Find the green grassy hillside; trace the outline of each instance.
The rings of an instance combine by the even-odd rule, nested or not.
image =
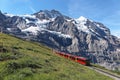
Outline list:
[[[85,66],[79,64],[70,60],[64,59],[64,58],[57,55],[53,53],[51,49],[42,45],[36,43],[32,43],[27,41],[25,41],[9,36],[5,34],[0,34],[0,80],[112,80],[111,78],[107,77],[89,69]]]

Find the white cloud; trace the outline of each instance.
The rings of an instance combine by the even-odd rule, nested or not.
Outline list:
[[[32,12],[35,13],[37,11],[32,7],[31,6],[29,7]]]
[[[120,38],[120,30],[112,30],[112,35],[114,35]]]

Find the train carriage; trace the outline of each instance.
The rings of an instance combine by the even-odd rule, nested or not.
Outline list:
[[[55,52],[55,53],[68,59],[70,59],[79,63],[83,65],[89,66],[90,64],[90,60],[86,58],[78,56],[75,56],[67,53],[61,52]]]

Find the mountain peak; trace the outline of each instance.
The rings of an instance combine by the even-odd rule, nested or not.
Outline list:
[[[87,21],[88,19],[83,16],[81,16],[76,20],[83,21]]]
[[[60,12],[54,9],[52,9],[51,12],[54,12],[62,14]]]
[[[59,16],[63,16],[59,11],[55,10],[50,10],[52,11],[46,10],[40,10],[40,11],[34,14],[35,15],[40,19],[44,19],[55,18]]]

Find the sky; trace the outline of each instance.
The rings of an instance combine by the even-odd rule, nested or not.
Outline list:
[[[102,23],[110,29],[112,34],[117,36],[120,37],[120,0],[0,0],[0,9],[3,13],[16,14],[31,14],[37,12],[41,10],[50,10],[54,9],[59,11],[63,14],[69,16],[73,18],[80,18],[78,17],[83,16],[94,21],[100,22]]]

